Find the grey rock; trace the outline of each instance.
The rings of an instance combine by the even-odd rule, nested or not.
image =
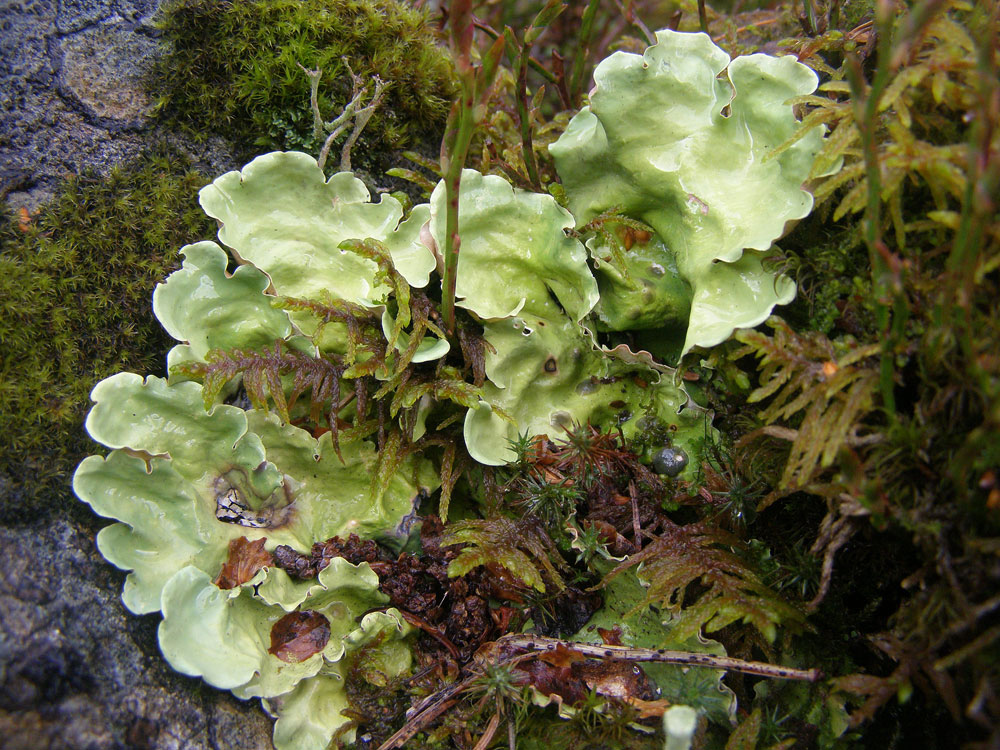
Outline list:
[[[59,92],[79,105],[87,121],[92,124],[104,123],[110,128],[140,129],[146,122],[153,104],[142,88],[142,80],[157,50],[158,42],[135,33],[126,23],[101,24],[101,25],[63,38],[59,42],[62,59],[59,76]]]
[[[152,103],[144,89],[143,76],[162,49],[149,23],[159,4],[157,0],[0,0],[0,196],[15,210],[23,206],[32,212],[52,197],[62,178],[90,170],[101,176],[117,165],[138,157],[153,141],[168,140],[207,174],[220,174],[238,166],[230,148],[220,138],[207,138],[203,143],[182,142],[175,135],[159,132],[148,119]]]
[[[115,15],[115,4],[113,0],[59,0],[56,19],[56,29],[62,33],[71,33],[94,25]]]
[[[268,750],[273,727],[257,702],[243,702],[172,671],[160,654],[156,640],[157,615],[138,617],[126,611],[119,598],[124,576],[101,557],[94,544],[94,520],[81,513],[71,519],[39,520],[32,526],[0,527],[0,747],[4,750]],[[53,196],[63,177],[90,169],[100,175],[141,154],[155,140],[167,140],[206,174],[219,174],[237,166],[230,148],[218,137],[196,144],[157,130],[149,123],[150,102],[141,79],[160,47],[148,24],[159,0],[0,0],[0,194],[12,207],[33,210]],[[0,475],[0,508],[18,504],[15,488]]]
[[[119,598],[122,577],[97,552],[91,535],[63,520],[29,530],[0,528],[0,745],[7,750],[117,750],[121,748],[144,748],[148,750],[216,750],[223,748],[270,749],[271,723],[255,702],[243,702],[171,671],[158,652],[155,640],[156,616],[136,617],[125,610]]]

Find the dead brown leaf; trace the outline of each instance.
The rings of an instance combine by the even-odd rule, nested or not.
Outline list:
[[[267,651],[283,662],[294,663],[303,661],[323,650],[330,638],[329,622],[325,616],[318,612],[307,610],[289,613],[276,622],[271,631],[271,646]]]
[[[577,652],[570,649],[560,642],[555,649],[541,653],[538,658],[553,666],[560,667],[565,667],[569,666],[575,662],[579,662],[584,660],[583,656]]]
[[[672,704],[667,699],[660,699],[649,701],[638,698],[631,698],[627,702],[639,710],[639,719],[656,718],[661,717]]]
[[[262,538],[250,543],[245,536],[230,541],[229,546],[228,557],[215,581],[215,585],[222,589],[232,589],[250,580],[260,569],[273,565],[272,554],[263,549],[267,538]]]
[[[18,227],[21,232],[26,233],[30,231],[32,220],[32,216],[26,207],[21,206],[18,212]]]

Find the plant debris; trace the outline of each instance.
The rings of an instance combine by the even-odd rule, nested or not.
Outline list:
[[[271,631],[271,643],[268,652],[284,662],[291,663],[301,662],[322,651],[330,638],[330,624],[326,617],[318,612],[306,610],[291,612],[276,622]]]
[[[233,589],[251,580],[258,571],[273,564],[274,560],[271,554],[264,549],[266,538],[261,538],[251,542],[245,537],[240,537],[230,541],[227,559],[214,583],[221,589]]]

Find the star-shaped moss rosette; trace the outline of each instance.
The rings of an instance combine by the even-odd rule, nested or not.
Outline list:
[[[681,354],[696,346],[712,346],[724,340],[736,327],[753,327],[765,319],[774,305],[790,302],[795,291],[792,281],[763,267],[764,255],[788,223],[809,214],[813,197],[802,188],[823,141],[823,128],[816,128],[771,160],[767,154],[791,136],[800,125],[789,99],[812,92],[818,83],[814,72],[791,57],[774,58],[763,53],[731,59],[705,35],[662,30],[643,55],[617,52],[598,64],[589,103],[571,121],[566,131],[550,148],[578,228],[614,208],[653,227],[657,236],[652,247],[627,258],[633,279],[676,270],[681,289],[658,284],[639,284],[630,298],[603,301],[597,315],[609,328],[628,327],[649,308],[690,309]]]
[[[252,540],[267,537],[269,549],[284,543],[306,553],[314,542],[353,533],[399,545],[396,530],[403,518],[412,512],[416,495],[436,486],[436,475],[427,462],[408,457],[380,499],[372,494],[371,477],[376,458],[374,446],[364,441],[341,441],[339,457],[328,432],[317,439],[303,429],[280,422],[275,415],[220,404],[206,412],[199,383],[185,382],[170,385],[158,378],[121,373],[99,383],[92,393],[95,404],[86,421],[92,438],[115,450],[106,458],[91,456],[82,462],[74,478],[74,492],[100,515],[121,521],[98,533],[98,548],[109,561],[130,572],[123,594],[124,603],[135,613],[157,612],[164,584],[180,569],[191,566],[212,577],[219,573],[231,540],[244,535]]]

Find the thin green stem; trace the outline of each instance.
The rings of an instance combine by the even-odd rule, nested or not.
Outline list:
[[[525,43],[518,63],[517,90],[516,103],[522,144],[523,158],[528,178],[535,190],[541,192],[542,188],[539,177],[533,146],[530,105],[527,90],[527,67],[526,60],[528,47]]]
[[[996,208],[996,195],[1000,179],[1000,161],[991,146],[995,136],[1000,98],[996,45],[998,40],[998,18],[1000,7],[994,3],[978,44],[977,66],[979,70],[978,110],[969,134],[968,177],[963,195],[961,215],[958,230],[947,261],[947,268],[956,278],[956,288],[949,302],[953,312],[955,328],[961,332],[958,337],[966,355],[971,355],[971,309],[979,255],[987,222]]]
[[[557,76],[534,57],[528,56],[528,65],[537,73],[542,76],[545,80],[554,85],[558,84],[558,80]],[[502,35],[489,25],[477,20],[474,26],[485,33],[491,38],[495,40]]]
[[[855,110],[855,118],[861,135],[867,185],[867,202],[865,214],[865,240],[868,248],[875,296],[876,317],[879,328],[888,334],[890,319],[889,291],[890,254],[883,242],[881,231],[881,170],[877,138],[879,101],[890,79],[893,44],[893,6],[888,0],[879,0],[877,5],[876,28],[878,36],[877,65],[871,86],[866,89],[860,61],[855,56],[847,67]],[[894,377],[894,360],[895,336],[886,335],[883,342],[880,387],[884,406],[889,414],[895,414]]]
[[[445,245],[443,249],[444,268],[442,282],[442,314],[445,328],[449,334],[455,333],[455,304],[458,258],[460,248],[459,223],[459,206],[461,175],[466,162],[474,130],[474,75],[469,75],[461,80],[461,99],[453,113],[455,119],[453,140],[447,154],[442,156],[446,201],[446,216]]]
[[[590,52],[590,43],[593,31],[594,20],[601,0],[591,0],[582,15],[578,46],[569,85],[570,94],[576,102],[583,82],[584,73]]]

